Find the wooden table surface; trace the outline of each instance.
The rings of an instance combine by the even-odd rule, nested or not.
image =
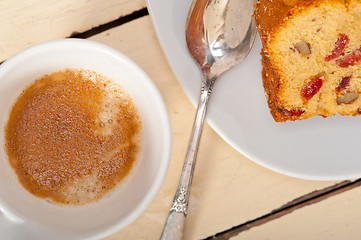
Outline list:
[[[361,196],[360,179],[344,181],[313,181],[297,179],[275,173],[256,164],[239,153],[226,143],[206,124],[203,132],[192,189],[184,239],[280,240],[285,239],[361,239]],[[48,40],[70,37],[86,38],[103,43],[121,51],[137,63],[152,79],[160,91],[169,112],[172,126],[173,146],[168,173],[158,194],[143,214],[130,225],[105,239],[109,240],[124,239],[158,239],[164,225],[181,170],[195,113],[195,109],[185,94],[171,70],[163,54],[149,16],[145,0],[64,0],[60,1],[52,0],[1,0],[0,5],[0,63],[17,52],[31,45]]]

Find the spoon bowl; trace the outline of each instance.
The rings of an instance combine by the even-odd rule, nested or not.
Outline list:
[[[214,83],[220,75],[244,60],[252,48],[256,33],[256,26],[252,16],[255,0],[193,0],[187,19],[185,33],[187,46],[190,54],[192,56],[202,72],[202,82],[201,92],[194,123],[182,171],[174,198],[161,238],[174,240],[183,239],[184,228],[191,186],[196,160],[201,135],[203,127],[208,104]]]
[[[213,77],[217,78],[223,73],[243,61],[248,54],[252,47],[256,33],[256,28],[254,20],[252,17],[254,0],[231,0],[225,1],[203,0],[195,0],[191,6],[187,20],[185,33],[187,46],[190,53],[202,71],[207,71]]]

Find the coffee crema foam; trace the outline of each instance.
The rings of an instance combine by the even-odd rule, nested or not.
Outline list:
[[[46,75],[36,81],[24,90],[15,103],[11,111],[5,130],[5,146],[9,161],[24,188],[36,196],[48,199],[52,202],[69,205],[81,205],[99,200],[112,190],[128,175],[134,164],[141,145],[141,123],[135,106],[130,96],[119,86],[111,80],[92,71],[67,69]]]

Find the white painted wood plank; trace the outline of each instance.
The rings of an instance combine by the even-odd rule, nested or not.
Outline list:
[[[145,0],[75,0],[34,0],[30,1],[18,0],[2,0],[0,3],[0,62],[6,59],[15,53],[33,44],[48,40],[66,37],[70,36],[74,32],[82,32],[111,21],[145,7],[146,7]]]
[[[300,240],[308,239],[317,240],[339,240],[343,239],[352,240],[357,240],[361,238],[361,207],[360,203],[361,195],[361,187],[357,187],[341,194],[336,195],[317,203],[297,210],[292,213],[264,224],[241,233],[237,236],[232,238],[232,240],[281,240],[285,239]]]

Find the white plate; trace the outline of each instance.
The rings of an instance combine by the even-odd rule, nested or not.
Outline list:
[[[335,116],[327,118],[317,117],[306,120],[284,123],[275,123],[269,112],[262,84],[260,56],[261,43],[258,37],[253,49],[244,62],[222,76],[215,85],[210,103],[207,119],[212,128],[226,141],[241,153],[258,164],[280,173],[299,178],[317,180],[337,180],[361,177],[361,162],[358,143],[358,137],[361,133],[361,117],[347,117]],[[199,97],[201,77],[200,72],[187,51],[184,34],[185,21],[192,0],[147,0],[148,7],[157,33],[165,54],[173,71],[184,90],[194,105],[196,105]]]

